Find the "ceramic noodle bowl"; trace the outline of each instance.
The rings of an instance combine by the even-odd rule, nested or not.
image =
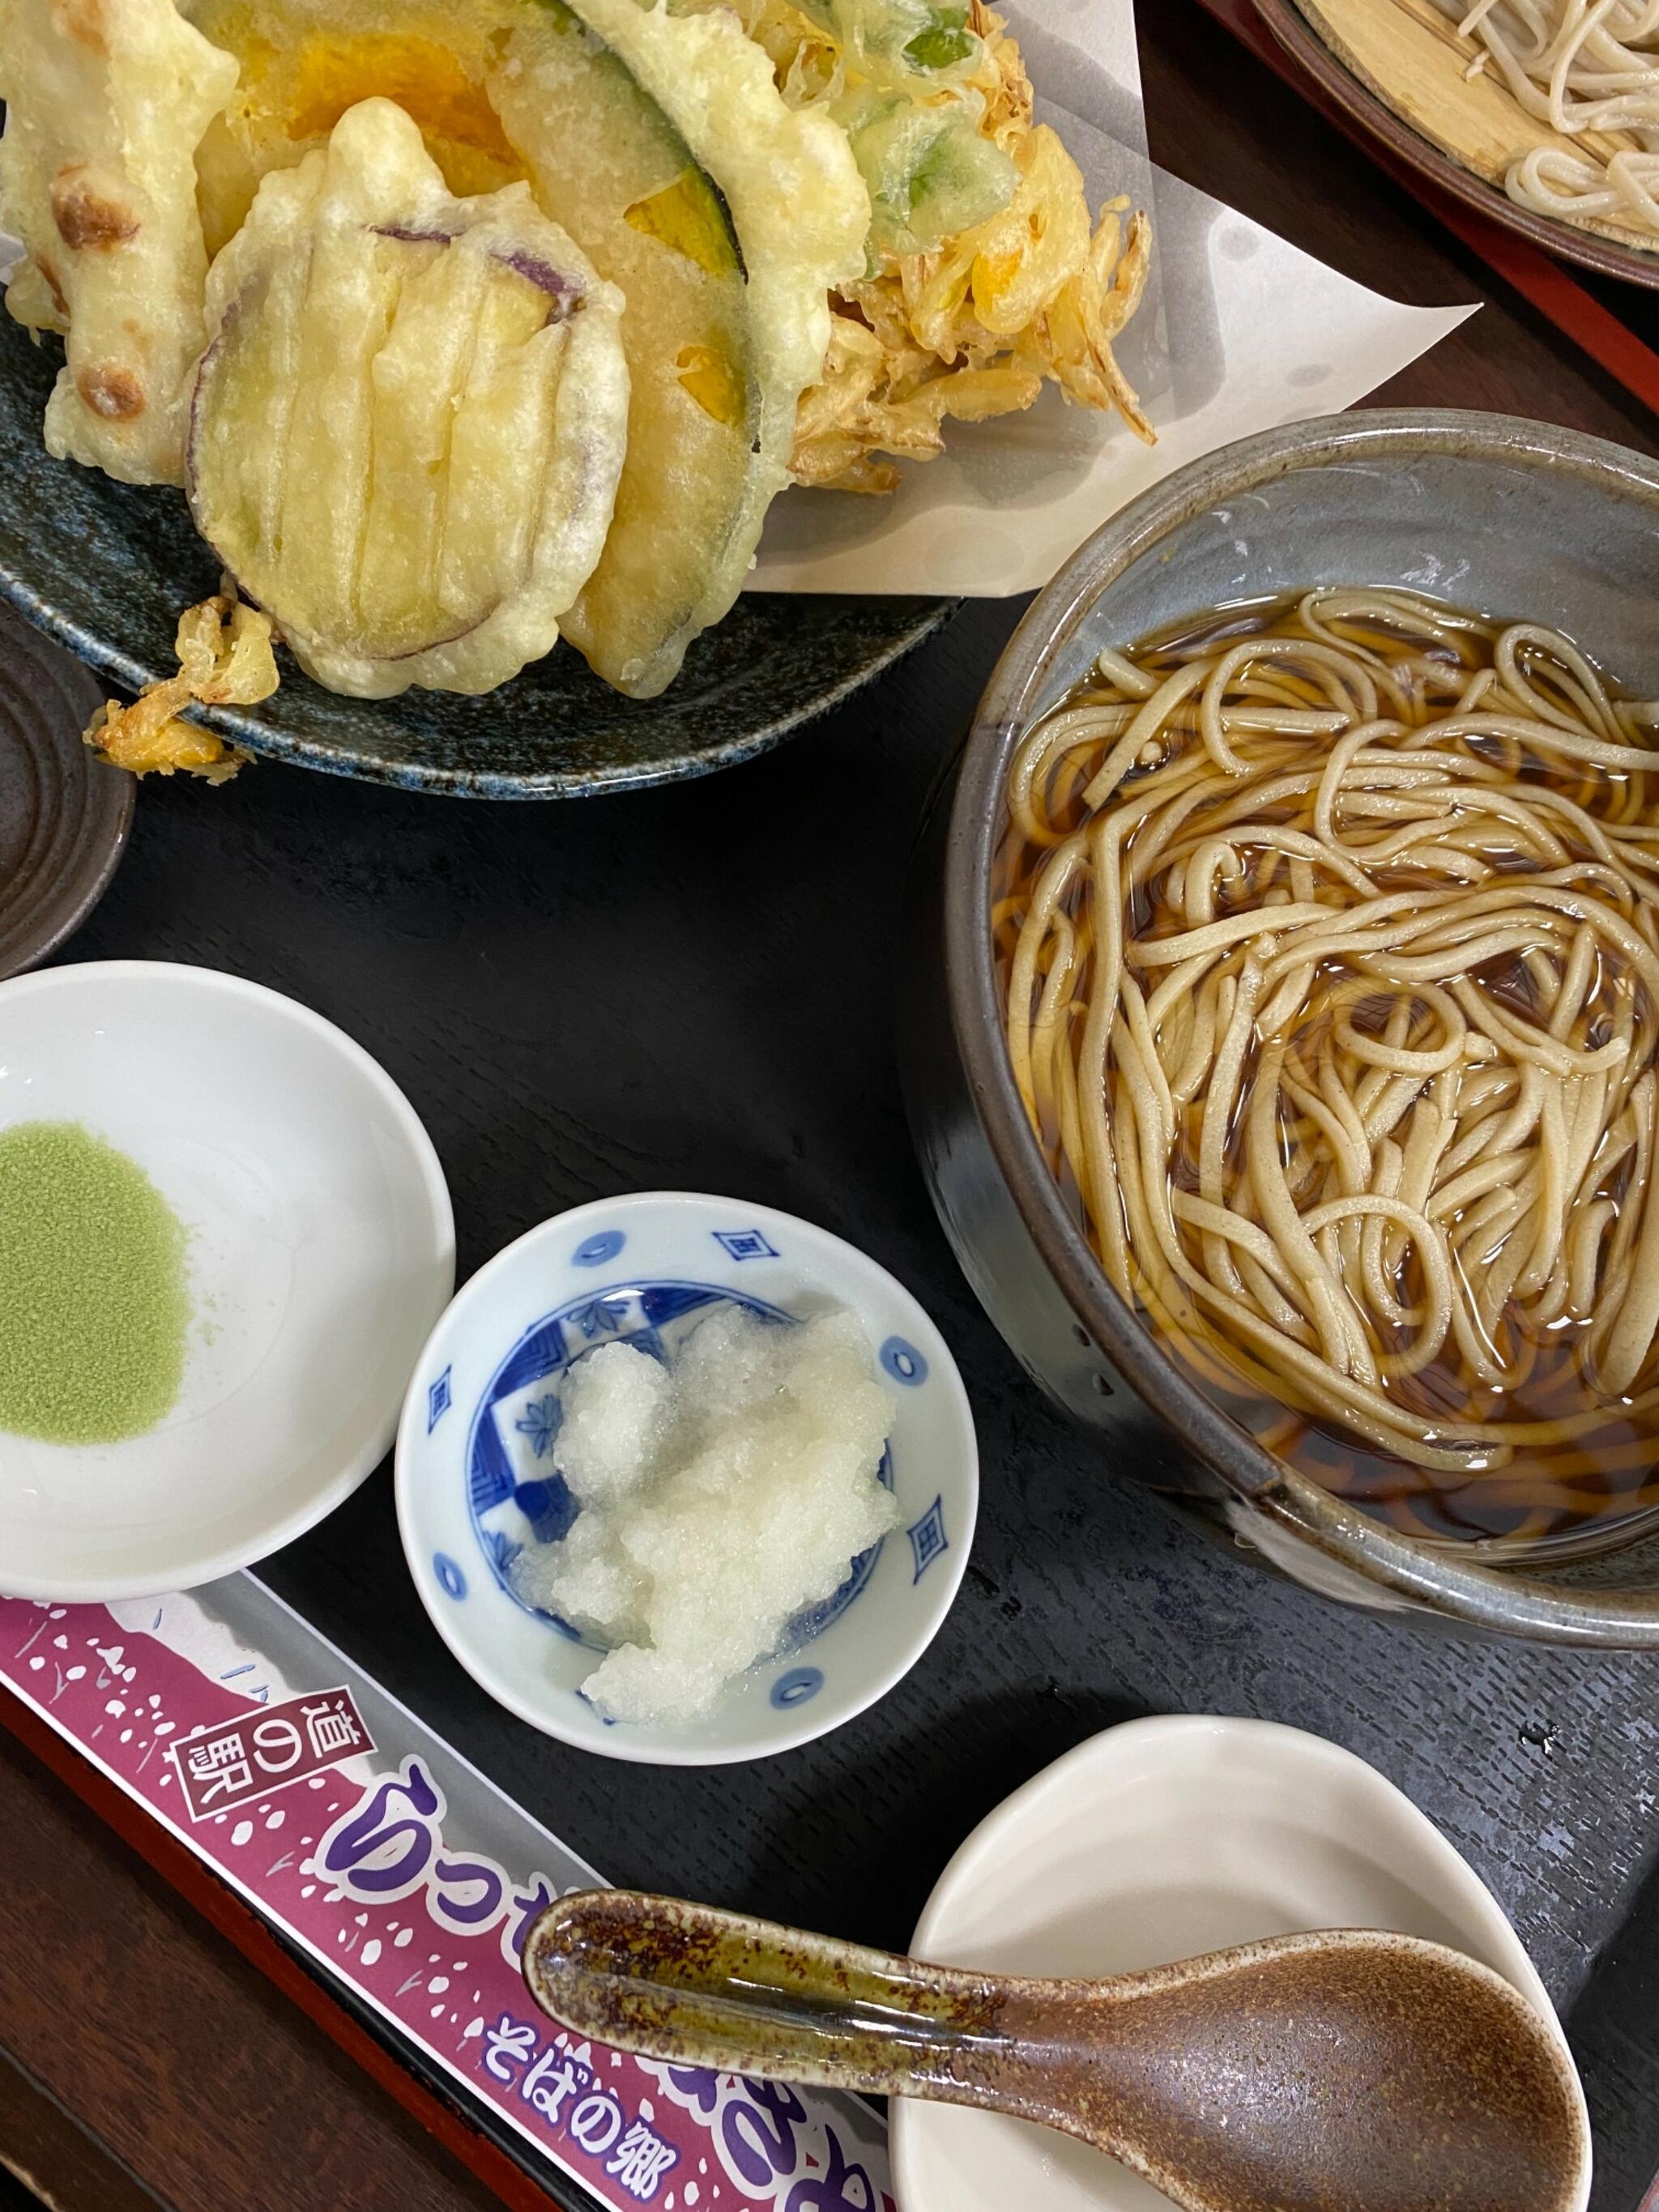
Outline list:
[[[1659,630],[1652,614],[1653,548],[1659,526],[1659,465],[1601,441],[1514,418],[1431,410],[1378,413],[1298,424],[1238,444],[1176,473],[1096,533],[1032,605],[997,668],[951,776],[934,797],[913,878],[905,1048],[907,1090],[923,1168],[960,1261],[993,1319],[1030,1374],[1103,1450],[1106,1479],[1142,1480],[1205,1529],[1240,1543],[1254,1559],[1328,1596],[1429,1622],[1589,1645],[1659,1646],[1659,1534],[1638,1532],[1624,1547],[1556,1565],[1467,1541],[1425,1540],[1393,1529],[1274,1456],[1179,1368],[1109,1283],[1029,1126],[1008,1060],[990,917],[1012,757],[1022,735],[1087,676],[1103,646],[1127,647],[1215,606],[1334,585],[1405,588],[1498,621],[1538,620],[1562,631],[1638,697],[1659,696]]]

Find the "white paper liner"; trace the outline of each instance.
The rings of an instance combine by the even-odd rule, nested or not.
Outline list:
[[[1147,448],[1119,421],[1066,403],[1053,386],[1030,410],[982,423],[948,422],[944,455],[927,464],[906,464],[902,485],[888,498],[793,489],[775,502],[748,588],[776,591],[1003,597],[1041,587],[1083,539],[1139,494],[1196,458],[1267,428],[1347,408],[1437,343],[1475,309],[1404,307],[1352,282],[1149,161],[1133,0],[1024,0],[1003,6],[1037,91],[1038,117],[1055,126],[1084,173],[1092,207],[1123,193],[1154,216],[1154,266],[1142,306],[1116,351],[1159,434]],[[0,232],[0,283],[20,248]]]
[[[1149,161],[1132,0],[997,0],[1021,46],[1042,118],[1054,125],[1084,173],[1092,208],[1123,192],[1154,217],[1154,268],[1146,298],[1116,352],[1159,434],[1148,449],[1119,421],[1066,403],[1052,386],[1031,410],[981,423],[947,422],[945,454],[926,464],[906,464],[902,487],[886,499],[793,488],[773,505],[750,589],[1002,597],[1041,587],[1082,540],[1136,495],[1195,459],[1269,427],[1345,410],[1426,351],[1475,310],[1402,307],[1370,292]]]

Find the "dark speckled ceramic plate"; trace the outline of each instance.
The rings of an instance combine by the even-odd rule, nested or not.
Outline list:
[[[611,691],[562,644],[548,659],[483,699],[416,690],[386,702],[337,697],[285,665],[281,691],[258,709],[212,711],[205,719],[251,750],[335,773],[461,796],[531,798],[584,795],[702,775],[762,751],[842,699],[932,633],[955,603],[926,599],[745,595],[725,622],[695,642],[678,679],[662,698],[641,703]],[[61,354],[52,341],[34,348],[26,332],[0,312],[0,588],[27,617],[62,641],[114,684],[129,691],[177,667],[171,645],[179,611],[217,588],[217,563],[193,531],[180,493],[129,487],[45,453],[40,416]]]

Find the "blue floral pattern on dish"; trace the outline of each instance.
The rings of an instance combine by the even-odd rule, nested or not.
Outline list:
[[[514,1492],[514,1504],[528,1523],[538,1544],[561,1541],[575,1519],[578,1508],[562,1477],[553,1472],[547,1480],[520,1483]]]
[[[907,1532],[913,1551],[915,1564],[913,1583],[919,1582],[931,1564],[949,1548],[941,1497],[937,1496],[927,1511]]]
[[[515,1431],[527,1437],[534,1456],[538,1459],[548,1454],[562,1427],[563,1407],[556,1393],[550,1392],[530,1401],[524,1413],[514,1423]]]
[[[710,1232],[732,1260],[740,1261],[750,1259],[781,1256],[777,1250],[757,1228],[744,1231]]]
[[[656,1358],[667,1358],[715,1304],[735,1304],[780,1324],[793,1325],[794,1317],[763,1301],[717,1285],[660,1280],[579,1297],[536,1321],[507,1352],[479,1401],[469,1434],[465,1474],[470,1516],[482,1554],[496,1582],[514,1602],[571,1639],[599,1648],[569,1623],[527,1602],[514,1586],[513,1565],[529,1544],[562,1541],[579,1511],[555,1463],[554,1449],[562,1418],[562,1381],[574,1362],[603,1342],[625,1341]],[[787,1656],[820,1634],[856,1600],[870,1581],[884,1547],[879,1542],[854,1561],[841,1588],[791,1622],[776,1656]],[[878,1477],[889,1489],[895,1487],[890,1451],[884,1455]],[[817,1671],[796,1668],[784,1680]]]
[[[823,1686],[824,1676],[818,1668],[804,1667],[793,1669],[780,1677],[773,1685],[769,1695],[771,1705],[781,1710],[786,1710],[810,1701]]]
[[[924,1355],[906,1340],[896,1335],[888,1338],[882,1346],[878,1357],[881,1366],[890,1376],[907,1387],[918,1387],[927,1380],[928,1365]]]
[[[452,1402],[451,1378],[452,1370],[447,1364],[436,1380],[429,1386],[428,1395],[428,1434],[431,1434]]]
[[[627,1316],[627,1297],[607,1297],[575,1306],[564,1317],[568,1324],[580,1329],[584,1339],[591,1340],[606,1334],[619,1333],[623,1328]]]
[[[626,1243],[625,1233],[615,1229],[595,1233],[584,1241],[572,1255],[573,1264],[586,1267],[600,1266],[620,1254]]]

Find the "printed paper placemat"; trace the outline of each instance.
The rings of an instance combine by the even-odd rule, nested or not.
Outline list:
[[[599,1875],[251,1575],[240,1573],[188,1595],[106,1605],[49,1605],[0,1598],[0,1680],[313,1960],[611,2212],[894,2212],[883,2123],[859,2100],[637,2059],[564,2034],[531,2002],[519,1966],[527,1925],[556,1894],[599,1885]]]

